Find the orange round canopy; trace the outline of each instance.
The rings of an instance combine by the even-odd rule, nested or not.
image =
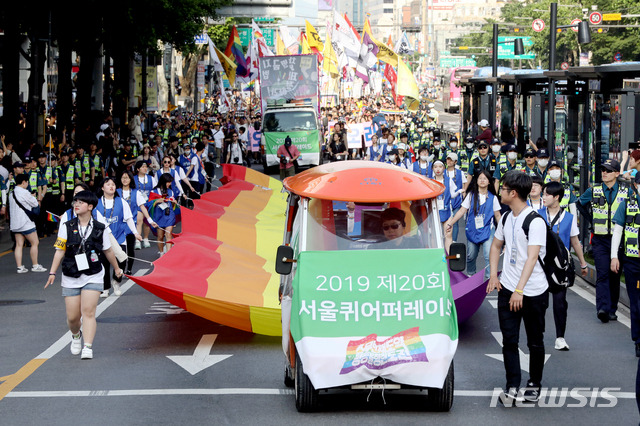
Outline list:
[[[309,169],[291,177],[286,178],[283,183],[286,190],[301,196],[311,198],[339,201],[368,202],[368,203],[409,201],[436,197],[445,191],[444,185],[414,172],[394,165],[371,161],[352,160],[325,164]]]

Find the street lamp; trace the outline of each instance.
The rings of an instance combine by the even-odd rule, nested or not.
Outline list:
[[[498,57],[498,45],[503,44],[512,43],[512,41],[508,41],[498,42],[498,23],[493,23],[492,56],[492,78],[497,79]],[[491,104],[489,110],[490,115],[489,122],[491,127],[492,135],[495,128],[496,122],[497,85],[497,80],[492,81],[492,87]],[[514,54],[518,56],[523,55],[525,52],[522,38],[516,38],[513,40],[514,46]]]
[[[557,3],[550,3],[550,38],[549,47],[550,51],[549,62],[549,71],[554,71],[556,68],[556,38],[558,29],[578,27],[578,42],[581,44],[586,44],[591,42],[590,30],[588,21],[582,21],[577,24],[557,26]],[[547,126],[547,136],[548,148],[552,159],[555,158],[555,146],[554,142],[555,134],[555,81],[553,77],[549,78],[549,94]]]

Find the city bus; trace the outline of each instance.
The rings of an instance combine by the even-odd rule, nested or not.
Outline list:
[[[453,67],[447,70],[443,78],[442,91],[442,98],[443,108],[445,112],[453,113],[453,112],[457,113],[460,109],[460,88],[458,85],[459,78],[464,78],[473,77],[474,70],[478,67],[470,66],[466,66],[462,67]]]

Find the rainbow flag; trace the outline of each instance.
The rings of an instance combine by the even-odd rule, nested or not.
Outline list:
[[[47,221],[56,223],[60,221],[59,216],[55,215],[52,213],[47,211]]]
[[[234,25],[231,32],[224,54],[228,57],[234,57],[237,65],[236,72],[238,76],[244,77],[248,74],[249,70],[243,51],[238,31],[236,26]]]

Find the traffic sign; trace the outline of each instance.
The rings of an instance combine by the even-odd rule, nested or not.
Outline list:
[[[560,67],[562,71],[563,70],[568,70],[569,66],[568,62],[563,62]]]
[[[601,23],[603,19],[603,17],[601,13],[599,12],[592,12],[589,16],[589,22],[592,24],[597,25]]]
[[[622,60],[622,56],[621,52],[617,52],[614,56],[614,61],[619,62]]]
[[[621,13],[608,13],[602,15],[602,20],[607,21],[620,21],[622,16],[621,17]]]
[[[574,32],[578,32],[579,31],[578,26],[582,20],[578,18],[577,18],[571,21],[572,28],[571,26],[571,28]]]
[[[537,32],[541,32],[545,27],[545,22],[541,19],[535,19],[532,24],[532,29]]]

